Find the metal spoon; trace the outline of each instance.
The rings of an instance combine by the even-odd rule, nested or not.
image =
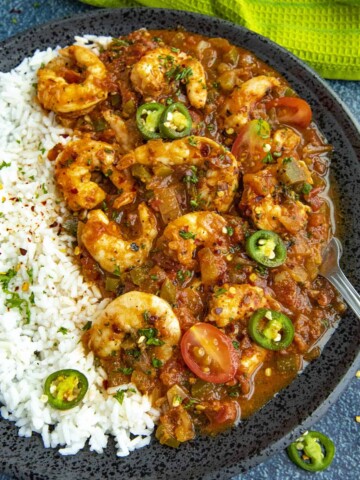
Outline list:
[[[342,245],[339,239],[334,236],[329,243],[324,253],[323,262],[320,268],[319,273],[335,286],[335,287],[341,294],[347,303],[360,320],[360,295],[351,284],[342,271],[339,265],[339,261],[342,255],[343,251]]]

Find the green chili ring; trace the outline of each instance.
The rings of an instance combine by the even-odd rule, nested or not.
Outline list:
[[[277,267],[285,262],[287,253],[285,246],[279,235],[274,232],[266,230],[259,230],[249,237],[246,242],[246,252],[255,261],[267,267]]]
[[[160,124],[160,133],[163,138],[174,139],[181,138],[189,135],[192,127],[192,119],[188,110],[182,103],[173,103],[165,109],[161,117]]]
[[[159,131],[160,125],[160,120],[163,113],[165,109],[165,106],[161,104],[156,102],[146,103],[142,105],[137,109],[136,116],[136,120],[137,126],[143,137],[148,140],[161,138],[161,135]]]
[[[291,320],[285,315],[279,312],[265,308],[261,308],[254,313],[251,317],[248,324],[248,332],[253,341],[263,348],[275,351],[285,349],[292,343],[294,336],[294,327]]]
[[[46,380],[44,386],[44,392],[48,399],[48,403],[54,408],[61,410],[65,410],[70,409],[79,404],[84,397],[88,389],[88,381],[84,374],[83,374],[77,370],[71,369],[63,369],[55,372],[49,375]]]
[[[335,446],[331,439],[321,433],[314,431],[309,431],[287,447],[287,452],[290,459],[299,467],[305,470],[312,472],[322,471],[329,467],[333,460],[335,453]],[[304,454],[307,458],[302,458]]]

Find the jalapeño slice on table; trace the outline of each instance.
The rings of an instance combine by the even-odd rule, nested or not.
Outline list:
[[[55,372],[49,375],[45,381],[44,390],[45,395],[47,395],[49,404],[54,408],[61,410],[65,410],[70,409],[79,404],[85,395],[88,389],[88,381],[84,374],[74,369],[63,369]]]
[[[163,138],[174,139],[181,138],[186,136],[190,133],[192,125],[192,120],[189,112],[187,108],[181,103],[173,103],[165,109],[162,115],[160,123],[160,133]]]
[[[246,242],[246,252],[255,261],[267,267],[276,267],[284,263],[286,259],[286,248],[279,235],[271,231],[265,230],[259,230],[249,237]]]
[[[270,350],[281,350],[287,348],[292,343],[294,335],[294,327],[291,320],[285,315],[279,312],[265,308],[261,308],[255,312],[249,320],[248,329],[249,334],[253,341],[263,348]]]
[[[153,103],[146,103],[140,106],[137,110],[136,114],[136,118],[137,126],[144,138],[148,140],[161,138],[160,132],[159,130],[161,117],[165,109],[165,106],[159,103],[155,102]]]
[[[315,472],[323,470],[329,467],[333,460],[335,453],[335,446],[331,439],[330,439],[324,434],[314,431],[308,431],[288,446],[287,451],[289,458],[298,466],[303,469],[311,472]]]

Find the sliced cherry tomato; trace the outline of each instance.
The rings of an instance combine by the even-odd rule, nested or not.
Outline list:
[[[230,339],[226,335],[213,325],[206,323],[197,323],[190,328],[183,336],[181,342],[181,352],[184,360],[189,369],[202,380],[213,383],[225,383],[233,379],[236,373],[238,367],[239,359]]]
[[[276,111],[277,117],[280,123],[295,125],[304,128],[308,127],[312,119],[312,113],[311,108],[308,103],[304,100],[300,98],[294,97],[281,97],[283,98],[278,98],[271,101],[266,104],[266,109],[268,110],[275,107]]]
[[[246,150],[251,157],[256,153],[260,152],[264,157],[264,149],[263,151],[264,144],[268,142],[270,137],[270,125],[265,120],[261,119],[256,119],[249,122],[242,127],[232,147],[231,153],[237,158]]]

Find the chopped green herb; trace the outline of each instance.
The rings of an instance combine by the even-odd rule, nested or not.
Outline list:
[[[125,375],[131,375],[134,369],[130,367],[122,367],[124,368],[119,368],[118,370],[119,372],[124,374]]]
[[[122,405],[125,395],[125,391],[123,390],[118,390],[113,396],[120,404],[121,405]]]
[[[15,269],[11,268],[13,269],[9,269],[6,273],[0,273],[0,282],[4,291],[4,292],[9,293],[8,291],[8,287],[11,280],[11,279],[15,277],[17,273]]]
[[[82,331],[88,331],[92,326],[92,321],[88,321],[82,328]]]
[[[237,341],[232,341],[232,343],[235,349],[239,349],[240,345],[241,344]]]
[[[188,278],[191,277],[191,272],[188,270],[179,270],[176,275],[178,280],[182,283]]]
[[[63,334],[64,335],[68,333],[68,329],[64,327],[61,327],[56,331]]]
[[[309,183],[305,182],[302,187],[302,193],[306,195],[307,195],[311,192],[312,188],[312,187]]]
[[[275,163],[275,159],[273,157],[271,152],[268,152],[264,158],[263,157],[262,162],[266,164],[270,164]]]
[[[218,288],[214,293],[214,295],[216,298],[226,293],[228,291],[224,288]]]
[[[48,191],[45,184],[42,184],[41,187],[44,194],[47,194],[48,192]]]
[[[150,275],[151,280],[156,281],[158,281],[158,276],[156,275]]]
[[[4,161],[0,164],[0,170],[3,168],[11,166],[11,162],[8,163]]]
[[[122,47],[131,45],[129,41],[115,38],[113,38],[112,41],[112,46]]]
[[[146,345],[151,346],[160,346],[164,344],[165,342],[157,338],[151,338],[146,341]]]
[[[293,161],[293,157],[287,157],[283,159],[282,162],[284,164],[291,163],[289,162]]]
[[[191,239],[195,239],[196,235],[191,232],[183,230],[180,230],[179,232],[179,236],[186,240]]]
[[[136,359],[138,359],[140,357],[141,353],[142,352],[138,349],[128,349],[130,350],[125,350],[125,352],[126,354],[131,356],[135,358]]]
[[[143,317],[146,322],[148,322],[150,319],[150,315],[149,311],[145,310],[143,313]]]
[[[188,139],[188,141],[189,145],[193,146],[197,146],[198,143],[197,140],[195,140],[194,136],[190,136]]]
[[[163,363],[159,358],[158,360],[155,356],[154,358],[152,358],[151,362],[153,367],[156,368],[160,368],[163,364]]]
[[[261,119],[258,119],[256,126],[256,132],[261,138],[266,139],[264,138],[269,138],[270,134],[270,127],[268,123],[264,120],[260,118]]]
[[[31,305],[35,305],[35,299],[34,292],[31,292],[30,297],[29,295],[29,300]]]
[[[25,311],[26,321],[27,325],[30,321],[30,311],[29,304],[27,300],[20,297],[18,293],[8,292],[11,296],[11,297],[5,301],[5,305],[9,308],[18,308],[21,312]]]
[[[121,274],[119,266],[116,266],[113,272],[114,275],[118,276],[122,275]]]
[[[226,233],[230,236],[232,236],[234,233],[234,229],[230,226],[226,226]]]
[[[138,329],[138,333],[140,337],[143,336],[148,339],[156,337],[158,333],[158,330],[155,328],[148,328],[144,329]]]

